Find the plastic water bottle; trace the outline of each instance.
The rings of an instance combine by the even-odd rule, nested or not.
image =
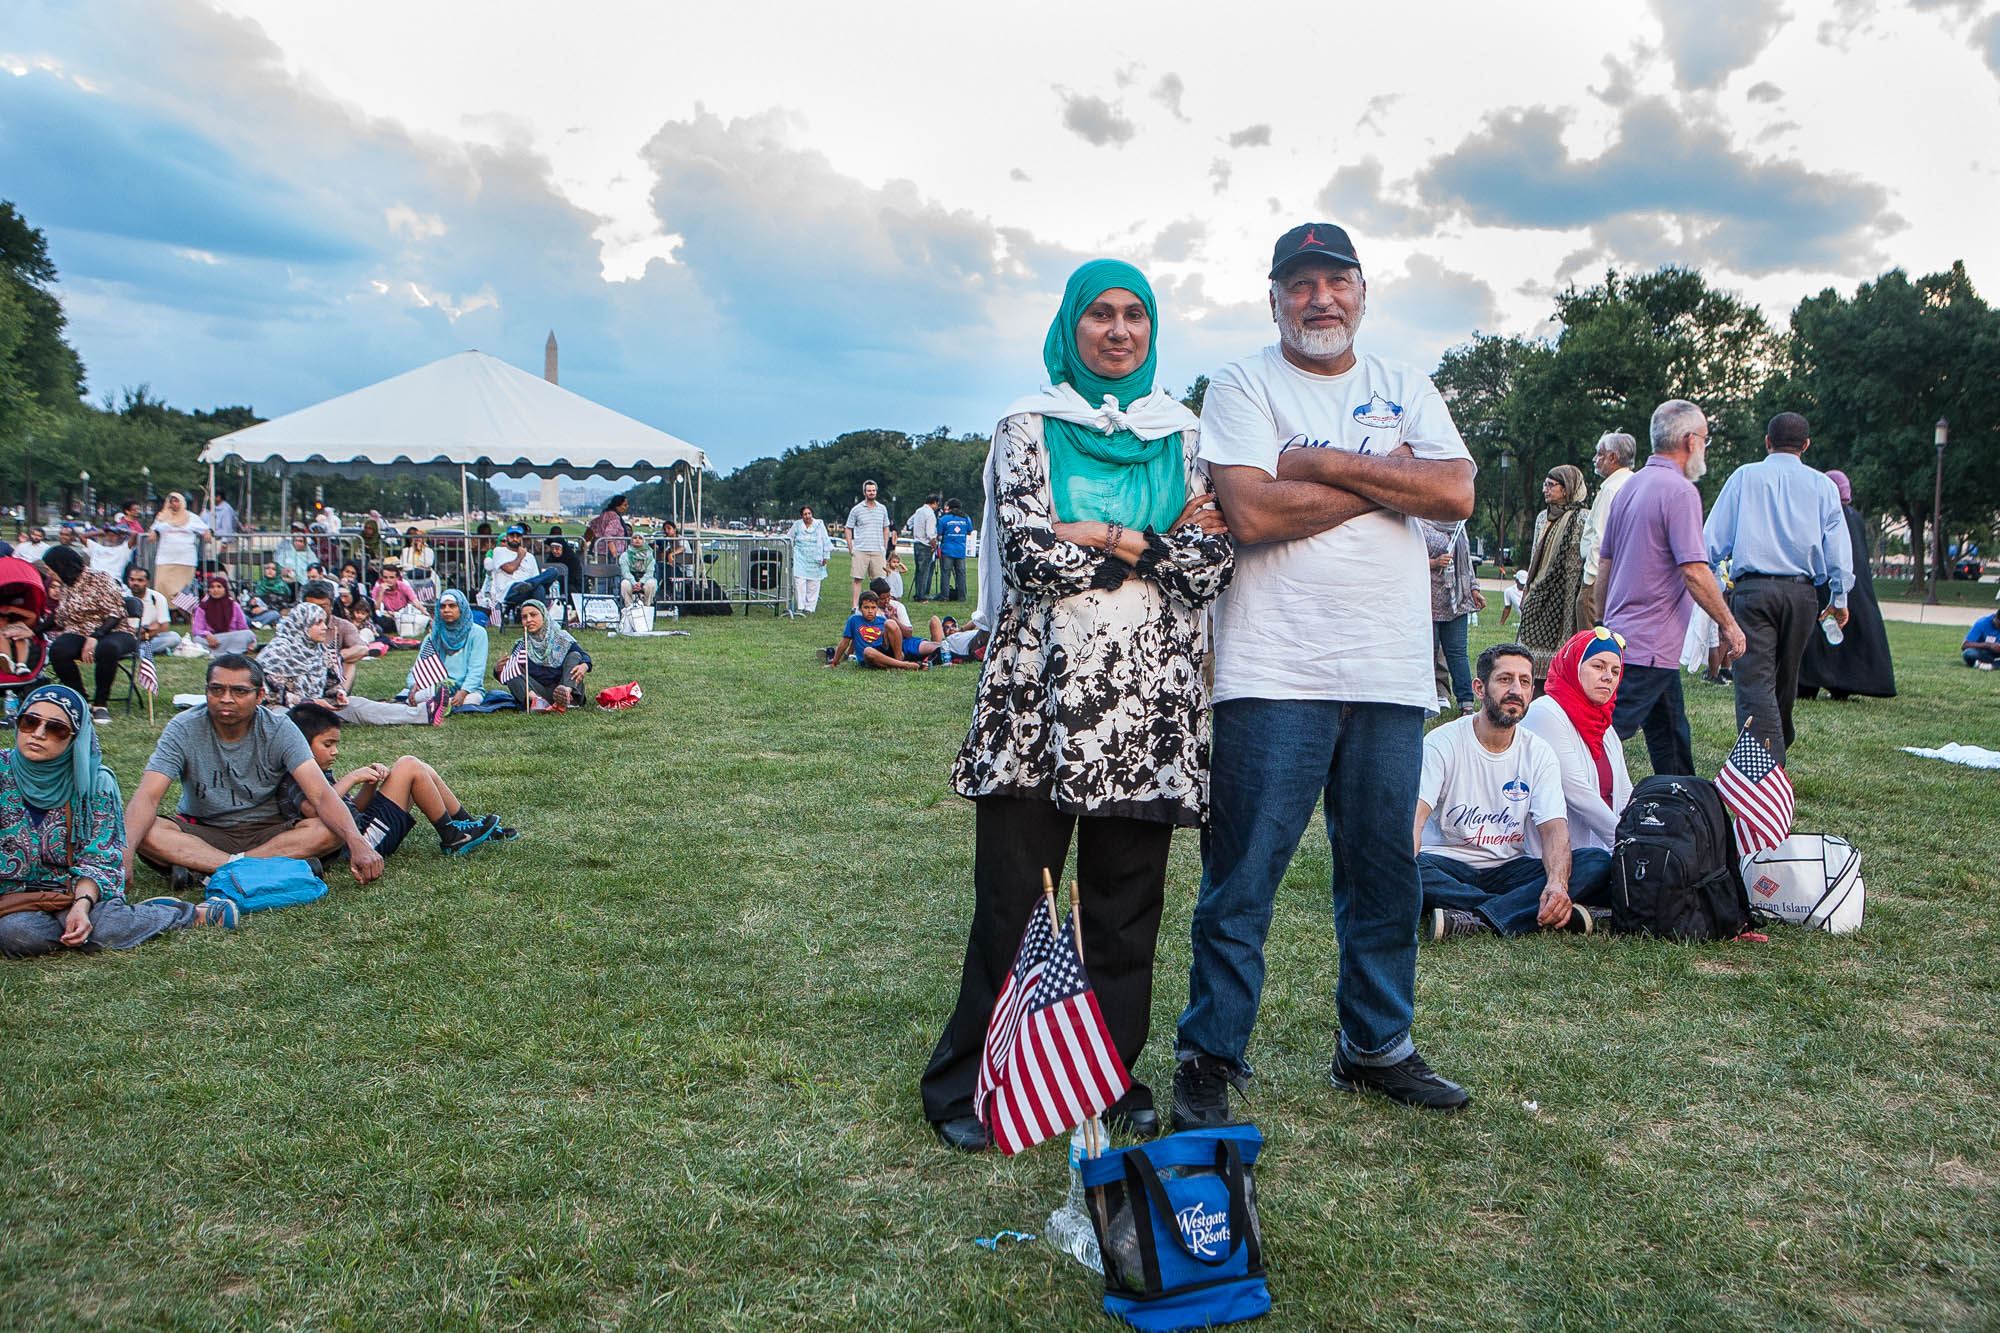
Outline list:
[[[20,707],[19,693],[10,690],[6,693],[4,709],[6,725],[10,728],[16,723]]]
[[[1844,632],[1841,627],[1832,616],[1828,615],[1821,619],[1820,624],[1827,643],[1832,646],[1839,646],[1844,640]]]
[[[1084,1129],[1081,1125],[1072,1134],[1069,1155],[1069,1184],[1064,1200],[1049,1216],[1044,1234],[1049,1243],[1093,1272],[1101,1274],[1103,1270],[1101,1256],[1094,1226],[1087,1210],[1080,1174],[1080,1163],[1085,1156]]]
[[[952,653],[948,647],[942,647],[939,652],[938,657],[938,665],[943,666],[950,666],[953,661]]]

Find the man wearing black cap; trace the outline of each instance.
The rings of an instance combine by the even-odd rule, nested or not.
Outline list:
[[[1472,510],[1474,465],[1436,389],[1422,371],[1353,350],[1366,305],[1366,280],[1349,235],[1330,223],[1310,223],[1287,231],[1273,250],[1269,298],[1280,342],[1214,373],[1204,404],[1200,451],[1239,549],[1233,582],[1216,603],[1212,823],[1204,842],[1204,874],[1194,920],[1190,999],[1179,1024],[1173,1115],[1176,1129],[1229,1122],[1228,1085],[1244,1088],[1251,1073],[1246,1056],[1264,976],[1263,946],[1277,888],[1322,792],[1332,850],[1340,1028],[1329,1079],[1340,1090],[1372,1089],[1413,1105],[1450,1111],[1468,1103],[1466,1091],[1432,1072],[1410,1040],[1421,887],[1411,838],[1421,764],[1423,720],[1434,705],[1427,548],[1416,519],[1463,520]]]

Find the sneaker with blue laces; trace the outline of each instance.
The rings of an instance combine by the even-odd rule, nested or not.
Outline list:
[[[499,828],[499,822],[496,816],[479,817],[448,821],[446,833],[441,834],[440,843],[442,852],[447,855],[465,855],[492,838]]]

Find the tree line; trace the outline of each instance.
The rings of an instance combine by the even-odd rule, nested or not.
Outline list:
[[[1669,398],[1688,398],[1704,408],[1712,423],[1708,499],[1735,466],[1760,457],[1764,421],[1780,410],[1801,411],[1813,423],[1813,464],[1847,471],[1864,515],[1901,520],[1916,551],[1930,550],[1934,422],[1951,423],[1944,467],[1944,543],[1989,538],[2000,499],[2000,321],[1960,264],[1916,279],[1896,268],[1846,294],[1829,288],[1799,302],[1784,328],[1773,328],[1757,308],[1709,285],[1698,271],[1673,265],[1637,275],[1608,270],[1600,282],[1555,295],[1546,334],[1474,336],[1446,352],[1433,375],[1481,471],[1474,535],[1524,556],[1547,469],[1564,462],[1588,469],[1596,440],[1605,430],[1629,431],[1644,447],[1652,407]],[[210,438],[261,420],[247,405],[186,412],[154,399],[143,385],[93,405],[83,401],[84,366],[69,342],[45,239],[8,203],[0,202],[0,507],[51,501],[68,513],[83,501],[85,472],[94,499],[107,503],[206,483],[197,455]],[[806,504],[836,526],[871,478],[899,522],[931,492],[979,509],[987,435],[939,428],[924,434],[869,428],[793,447],[705,480],[705,509],[716,517],[782,524]],[[454,480],[389,478],[316,482],[327,502],[344,511],[452,513],[459,503]],[[667,515],[673,498],[666,482],[631,491],[635,511]],[[276,479],[258,478],[259,511],[275,511]],[[231,466],[218,487],[240,496],[245,478]],[[1198,413],[1207,385],[1203,376],[1183,396]]]

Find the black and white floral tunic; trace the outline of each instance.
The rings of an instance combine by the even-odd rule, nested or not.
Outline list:
[[[1047,798],[1066,812],[1197,826],[1207,818],[1209,749],[1206,607],[1228,582],[1233,563],[1233,541],[1190,524],[1166,535],[1146,532],[1149,549],[1136,567],[1056,537],[1041,416],[1021,413],[1000,421],[994,440],[994,468],[1005,591],[979,684],[969,734],[953,768],[952,786],[964,796],[1008,795]],[[1183,452],[1190,496],[1211,489],[1196,459],[1196,430],[1183,433]]]

